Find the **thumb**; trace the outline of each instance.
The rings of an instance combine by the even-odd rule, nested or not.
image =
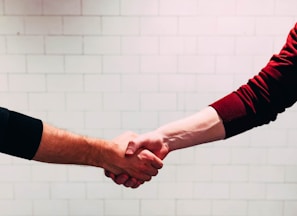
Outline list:
[[[128,144],[127,148],[126,149],[126,153],[125,151],[126,156],[130,156],[134,154],[137,150],[139,147],[140,146],[133,141],[130,141]]]

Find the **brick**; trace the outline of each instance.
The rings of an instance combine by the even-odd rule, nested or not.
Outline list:
[[[67,55],[65,58],[65,72],[73,74],[73,73],[84,74],[97,74],[102,72],[102,59],[100,56],[94,55]]]
[[[177,71],[177,58],[174,56],[143,56],[141,59],[141,69],[140,69],[142,73],[153,73],[151,74],[158,73],[176,73]]]
[[[23,34],[24,32],[23,18],[22,17],[14,16],[13,17],[7,16],[9,17],[2,16],[0,19],[0,24],[1,28],[0,31],[0,35],[12,35]]]
[[[14,74],[8,77],[9,79],[9,87],[10,91],[15,92],[24,92],[22,91],[29,92],[41,92],[45,91],[45,85],[46,79],[45,81],[45,76],[41,75],[18,75]]]
[[[0,58],[1,65],[0,69],[0,73],[22,73],[26,72],[26,57],[21,55],[1,55]]]
[[[295,15],[294,11],[293,6],[296,2],[294,0],[290,0],[286,1],[286,4],[280,0],[276,0],[275,3],[275,12],[273,12],[277,15],[282,16],[295,16]]]
[[[219,17],[218,20],[218,34],[221,35],[229,35],[234,36],[247,35],[251,35],[255,34],[255,18],[247,17],[243,17],[229,16],[227,17]]]
[[[131,75],[128,74],[124,74],[126,75],[121,77],[122,90],[125,92],[154,92],[158,91],[159,87],[159,82],[158,75],[137,74],[135,75],[131,74]]]
[[[64,102],[66,101],[66,109],[74,111],[94,111],[103,110],[103,104],[102,95],[97,93],[73,93],[69,92],[71,93],[67,93],[66,98],[67,99],[63,98]]]
[[[6,39],[7,46],[7,52],[10,54],[40,54],[44,53],[44,41],[42,37],[40,36],[11,36]],[[1,47],[0,45],[0,49],[1,51]]]
[[[70,182],[97,182],[102,181],[102,173],[100,172],[98,172],[98,168],[94,167],[74,166],[76,165],[68,167],[68,178]]]
[[[86,129],[87,128],[108,129],[117,129],[121,127],[121,122],[120,113],[118,112],[110,112],[106,111],[104,112],[87,112],[85,118]]]
[[[125,190],[124,195],[123,193],[123,198],[128,200],[131,199],[145,200],[149,200],[158,199],[159,195],[158,187],[159,183],[155,182],[158,180],[154,178],[149,182],[146,182],[143,184],[138,188],[137,189],[137,194],[135,194],[135,191],[131,190]]]
[[[267,193],[267,199],[270,200],[296,200],[297,195],[296,190],[297,192],[297,184],[267,184]]]
[[[60,75],[56,74],[58,75],[48,75],[47,78],[47,89],[52,92],[81,92],[83,89],[83,79],[82,75],[71,75],[73,74],[65,75]]]
[[[1,106],[6,107],[13,110],[27,110],[29,105],[28,101],[27,94],[22,92],[22,93],[16,93],[9,92],[11,93],[4,92],[6,93],[0,93],[1,105]]]
[[[231,199],[238,200],[258,200],[265,199],[266,197],[266,188],[265,184],[249,183],[237,183],[239,184],[234,184],[230,185],[230,195]]]
[[[160,14],[163,15],[176,15],[174,16],[183,15],[187,16],[190,15],[197,15],[198,9],[198,1],[196,0],[161,0],[160,3]],[[170,7],[167,6],[170,5]]]
[[[51,192],[51,198],[54,199],[73,199],[71,200],[80,199],[85,199],[86,190],[85,185],[86,184],[80,183],[71,183],[63,182],[61,183],[52,183],[50,188]]]
[[[101,18],[99,17],[79,17],[73,16],[75,17],[64,17],[63,20],[63,30],[64,34],[69,35],[99,35],[101,32]]]
[[[200,182],[195,184],[194,184],[193,188],[194,188],[193,195],[195,199],[216,199],[214,200],[221,199],[228,199],[230,196],[230,188],[229,184],[219,183],[204,183]]]
[[[274,149],[269,149],[267,155],[268,160],[267,158],[269,164],[278,165],[296,165],[297,161],[296,155],[297,151],[297,149],[295,148],[285,148],[287,149],[281,148],[272,148]]]
[[[120,54],[121,52],[121,42],[120,38],[116,36],[104,37],[97,37],[91,36],[89,37],[84,37],[83,44],[84,42],[84,48],[83,50],[85,54],[102,54],[106,55],[115,54]]]
[[[86,75],[84,78],[84,82],[85,90],[88,92],[119,92],[120,90],[120,85],[121,81],[119,76],[117,75]]]
[[[0,183],[0,188],[2,192],[1,192],[0,196],[1,200],[6,200],[4,199],[8,200],[8,199],[12,200],[14,197],[14,185],[11,183]]]
[[[221,182],[221,181],[226,182],[244,182],[248,180],[248,175],[249,175],[247,166],[214,166],[213,169],[213,180]]]
[[[43,3],[43,14],[48,15],[77,15],[81,14],[81,4],[80,0],[65,0],[62,2],[58,0],[44,0]]]
[[[178,71],[183,74],[188,73],[193,73],[197,74],[202,73],[209,74],[214,73],[215,69],[215,60],[214,56],[194,56],[186,55],[184,56],[180,56],[178,60]]]
[[[104,209],[104,201],[100,200],[85,200],[81,199],[83,200],[70,200],[69,205],[69,211],[70,215],[75,215],[79,216],[79,215],[83,216],[88,215],[103,215]]]
[[[51,54],[82,54],[83,50],[83,41],[81,37],[75,36],[47,36],[45,40],[45,49],[46,53]]]
[[[271,55],[273,46],[273,42],[270,37],[266,37],[262,36],[264,37],[241,37],[236,39],[235,46],[236,54],[241,55],[262,55],[267,54]],[[258,47],[261,47],[261,49],[258,49]]]
[[[158,197],[162,199],[170,199],[174,198],[179,199],[190,199],[194,197],[195,195],[194,196],[193,184],[189,182],[172,183],[166,182],[164,183],[159,183],[159,192]],[[173,191],[172,188],[175,188]]]
[[[104,56],[103,59],[103,73],[105,73],[112,74],[110,73],[117,74],[124,74],[126,75],[121,78],[123,79],[127,76],[132,73],[139,73],[140,69],[140,58],[137,56]]]
[[[248,215],[251,216],[259,216],[257,215],[266,216],[278,216],[283,214],[283,212],[284,204],[280,201],[265,201],[260,200],[262,201],[253,201],[249,202],[248,207]]]
[[[32,215],[32,201],[28,200],[1,200],[0,204],[1,214],[6,215]]]
[[[212,167],[207,165],[193,165],[193,162],[186,165],[179,165],[180,163],[176,165],[176,178],[178,182],[189,182],[187,183],[196,182],[207,182],[212,180]]]
[[[265,183],[270,182],[284,182],[285,176],[285,170],[283,167],[279,166],[252,166],[250,169],[249,173],[249,177],[250,181],[255,182],[261,182]]]
[[[20,200],[35,199],[49,199],[50,195],[49,184],[45,183],[39,183],[34,182],[30,183],[19,183],[15,184],[14,188],[15,198]]]
[[[64,71],[64,60],[63,56],[55,56],[37,55],[31,55],[27,57],[27,71],[30,73],[45,73],[43,74],[52,73],[63,73]]]
[[[160,37],[160,53],[163,55],[168,55],[187,54],[193,54],[197,53],[197,38],[190,36],[186,37],[172,36],[164,36]]]
[[[119,215],[119,214],[123,215],[127,215],[134,216],[139,215],[140,207],[139,201],[137,200],[129,199],[131,200],[107,200],[104,205],[105,209],[107,215]],[[115,206],[121,206],[121,208],[115,208]]]
[[[233,149],[232,152],[232,163],[235,164],[243,164],[258,165],[262,165],[266,163],[267,159],[267,151],[264,149],[249,148],[245,148],[243,149]]]
[[[123,128],[132,129],[147,129],[156,128],[158,125],[158,117],[156,113],[154,112],[146,112],[135,111],[131,112],[123,112],[122,117]],[[145,121],[145,125],[144,123]]]
[[[159,10],[158,0],[145,1],[147,0],[122,0],[121,3],[121,11],[120,9],[121,15],[143,15],[141,16],[148,15],[157,15]]]
[[[87,198],[92,200],[93,199],[104,199],[109,200],[120,199],[122,196],[122,188],[117,185],[115,185],[112,181],[111,183],[112,180],[107,181],[109,182],[101,182],[87,183],[86,188],[87,186]]]
[[[297,208],[297,202],[295,201],[287,201],[284,203],[284,207],[283,214],[285,216],[294,216],[296,214]]]
[[[103,17],[102,20],[102,34],[105,35],[138,35],[140,31],[139,26],[139,18],[135,17],[122,17],[118,16],[120,17]]]
[[[216,32],[216,28],[217,22],[216,18],[207,16],[208,17],[199,17],[193,16],[195,17],[188,16],[190,17],[184,16],[179,19],[179,34],[183,36],[202,35],[214,35]]]
[[[141,25],[141,35],[176,35],[178,30],[178,19],[174,17],[162,17],[158,18],[154,17],[145,17],[141,18],[140,27]]]
[[[274,4],[270,1],[272,0],[265,0],[260,2],[255,0],[248,1],[244,0],[237,0],[237,4],[236,11],[239,15],[243,15],[258,16],[263,15],[261,16],[268,15],[273,15],[274,11]]]
[[[75,128],[83,127],[84,125],[85,120],[84,119],[84,114],[83,112],[75,111],[66,111],[68,112],[62,111],[52,111],[48,113],[48,121],[57,126],[60,128],[67,128],[68,130],[72,130]]]
[[[202,216],[207,215],[211,215],[212,209],[212,205],[211,201],[207,200],[178,200],[176,204],[176,214],[179,216],[185,216],[183,215],[192,216],[197,216],[201,215]]]
[[[159,41],[157,37],[153,36],[148,37],[148,36],[139,37],[135,36],[127,36],[122,38],[122,46],[121,50],[123,54],[128,55],[142,55],[149,54],[149,55],[153,54],[157,54],[159,50]]]
[[[227,0],[223,2],[219,0],[214,0],[210,1],[204,0],[200,0],[198,6],[198,14],[200,15],[204,15],[208,16],[212,15],[221,17],[224,15],[228,15],[228,16],[236,14],[236,8],[238,0]]]
[[[291,19],[288,17],[265,17],[261,18],[257,18],[256,20],[255,27],[257,36],[258,35],[281,35],[281,36],[288,33],[292,27]],[[283,43],[285,42],[284,40]]]
[[[67,171],[67,167],[63,165],[56,165],[52,164],[48,165],[44,164],[37,164],[33,166],[32,167],[32,174],[31,172],[32,179],[32,183],[38,183],[42,182],[46,183],[51,182],[57,182],[66,181],[68,180]]]
[[[4,0],[5,8],[5,14],[14,15],[40,15],[42,12],[42,0]]]
[[[58,17],[46,16],[28,16],[24,18],[25,22],[25,33],[29,35],[31,34],[34,35],[57,35],[62,34],[62,18]]]
[[[196,163],[203,164],[229,164],[231,161],[231,152],[229,149],[223,148],[213,148],[215,149],[209,148],[200,148],[200,147],[196,149],[195,155]]]
[[[2,54],[6,53],[7,49],[6,48],[6,41],[4,36],[1,37],[0,35],[0,54]]]
[[[160,75],[159,79],[161,84],[160,87],[160,91],[165,92],[193,92],[197,90],[197,76],[195,75],[188,75],[190,74],[184,75],[186,74],[181,75],[177,75],[173,74],[174,75]]]
[[[151,93],[153,94],[146,93],[148,94],[142,94],[141,97],[141,109],[146,111],[159,110],[167,111],[175,109],[176,105],[176,98],[175,94],[168,93],[156,94]]]
[[[82,11],[83,15],[119,15],[120,13],[120,0],[82,0]]]
[[[232,37],[223,37],[219,36],[221,37],[199,37],[198,40],[198,54],[206,56],[211,55],[230,55],[234,54],[235,44],[234,38]]]
[[[29,96],[29,106],[31,110],[36,111],[60,111],[65,110],[65,97],[63,94],[57,93],[31,93]],[[42,100],[42,104],[41,102]]]
[[[141,215],[147,216],[152,215],[158,215],[167,216],[174,215],[174,207],[175,205],[174,200],[168,200],[164,199],[166,200],[145,200],[141,202]]]
[[[219,215],[238,216],[243,216],[247,214],[247,211],[248,205],[247,201],[229,200],[219,200],[213,202],[213,210],[212,214],[214,215],[221,216]]]
[[[69,214],[69,201],[65,200],[57,199],[59,200],[33,200],[33,214],[39,215],[42,216],[48,216],[52,214],[58,215],[61,216],[68,216]]]

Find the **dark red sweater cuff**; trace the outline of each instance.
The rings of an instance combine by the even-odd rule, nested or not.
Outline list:
[[[250,119],[248,117],[245,105],[244,104],[240,98],[236,93],[237,92],[233,92],[222,98],[211,104],[209,105],[212,107],[216,110],[218,114],[221,118],[223,122],[226,134],[226,138],[236,135],[249,129],[252,127],[251,124]]]

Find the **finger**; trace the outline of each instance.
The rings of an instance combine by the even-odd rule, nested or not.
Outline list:
[[[110,172],[106,170],[104,170],[104,172],[105,176],[110,178]]]
[[[161,169],[163,166],[163,161],[159,158],[155,156],[153,160],[152,159],[151,164],[154,168],[158,169]]]
[[[134,185],[137,185],[138,181],[136,178],[131,178],[127,180],[124,185],[127,187],[134,187]]]
[[[130,188],[134,188],[133,189],[137,188],[145,182],[141,181],[138,181],[135,185]]]
[[[130,178],[128,174],[119,174],[121,175],[116,176],[115,181],[116,183],[121,185],[126,183],[129,179]]]
[[[107,177],[111,178],[116,184],[116,175],[113,173],[106,170],[105,171],[106,178]]]

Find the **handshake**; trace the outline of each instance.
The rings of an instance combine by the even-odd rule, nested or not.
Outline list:
[[[158,174],[158,169],[163,168],[162,159],[164,159],[168,153],[174,150],[190,147],[201,144],[223,139],[225,138],[225,131],[223,123],[217,112],[212,107],[208,107],[193,115],[167,124],[153,131],[138,136],[132,133],[126,133],[113,140],[114,143],[118,143],[117,147],[116,147],[111,150],[115,151],[119,150],[119,155],[118,159],[106,158],[107,160],[111,159],[109,164],[117,165],[117,167],[113,166],[103,166],[106,176],[112,178],[113,181],[118,184],[122,184],[127,187],[136,188]]]
[[[203,110],[193,115],[167,124],[153,131],[140,135],[131,132],[127,132],[110,141],[83,136],[59,129],[45,123],[43,125],[42,137],[37,151],[33,159],[37,161],[51,163],[88,165],[103,168],[106,176],[111,178],[116,184],[122,184],[127,187],[136,188],[145,182],[151,180],[152,176],[156,176],[159,170],[163,165],[162,161],[168,153],[174,150],[185,148],[225,138],[225,131],[223,123],[215,110],[210,107],[208,107]]]
[[[127,132],[112,140],[117,146],[116,148],[113,148],[114,154],[121,158],[117,160],[112,157],[105,159],[110,162],[105,167],[105,175],[113,180],[117,184],[123,185],[127,187],[136,188],[138,187],[146,181],[150,181],[152,177],[158,175],[158,170],[163,167],[162,161],[170,151],[169,146],[165,139],[160,132],[156,130],[151,132],[140,135],[138,135],[132,132]]]

